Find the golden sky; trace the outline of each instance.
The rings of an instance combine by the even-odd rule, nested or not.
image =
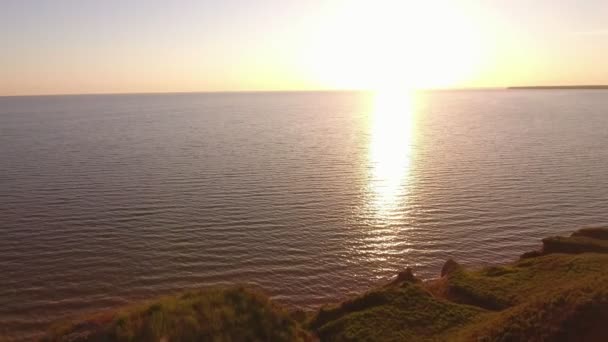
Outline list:
[[[520,85],[607,84],[608,78],[608,1],[489,0],[485,1],[396,1],[386,0],[234,1],[88,1],[24,1],[8,0],[0,3],[0,95],[144,92],[352,89],[475,87],[497,87]]]

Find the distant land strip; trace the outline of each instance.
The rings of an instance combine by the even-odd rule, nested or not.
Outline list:
[[[522,89],[540,89],[538,90],[547,89],[608,89],[608,85],[571,85],[567,86],[516,86],[506,88],[508,89],[515,89],[513,90]]]

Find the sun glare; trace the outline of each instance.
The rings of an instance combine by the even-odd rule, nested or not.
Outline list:
[[[414,122],[411,98],[411,93],[402,91],[388,91],[384,92],[377,92],[374,97],[374,106],[371,119],[369,153],[369,159],[371,168],[370,181],[370,192],[373,196],[372,209],[381,220],[395,208],[401,205],[402,200],[407,197],[408,179],[410,167],[414,128]]]
[[[337,10],[335,16],[319,35],[312,60],[312,66],[322,83],[327,86],[338,88],[379,90],[383,92],[399,89],[446,87],[452,86],[462,81],[469,76],[480,58],[474,31],[467,16],[454,5],[433,6],[433,2],[380,1],[378,2],[356,2]]]

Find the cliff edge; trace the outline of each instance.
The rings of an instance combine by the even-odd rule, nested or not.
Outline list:
[[[126,309],[90,317],[80,321],[63,323],[51,329],[45,341],[260,341],[555,341],[608,341],[608,228],[580,229],[569,237],[552,237],[544,239],[542,250],[523,254],[519,260],[509,264],[478,269],[466,269],[453,260],[448,260],[441,271],[441,277],[424,282],[417,279],[411,269],[404,270],[390,283],[338,304],[323,307],[314,313],[288,312],[259,293],[240,287],[193,291]]]

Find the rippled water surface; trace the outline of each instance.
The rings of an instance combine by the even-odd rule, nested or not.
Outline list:
[[[434,92],[413,94],[317,93],[251,93],[66,96],[0,98],[0,334],[23,338],[34,336],[54,320],[80,313],[107,308],[163,293],[210,284],[238,282],[259,285],[282,303],[315,307],[382,282],[409,265],[422,277],[434,277],[448,256],[469,265],[505,262],[538,245],[540,237],[608,223],[608,91],[514,91]]]

